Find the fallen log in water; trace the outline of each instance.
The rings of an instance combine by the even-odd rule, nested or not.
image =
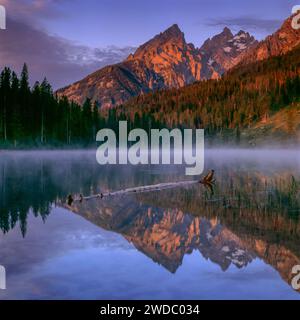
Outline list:
[[[139,193],[164,190],[181,186],[186,186],[195,184],[199,183],[204,185],[208,187],[212,190],[212,186],[214,182],[213,178],[214,174],[214,170],[212,170],[201,180],[179,181],[177,182],[163,183],[152,185],[143,186],[123,189],[121,190],[110,192],[97,194],[83,197],[85,196],[80,195],[79,198],[75,198],[71,195],[68,196],[67,201],[68,205],[70,205],[74,202],[80,202],[89,200],[97,198],[101,199],[114,196],[127,194],[134,193],[134,194]]]

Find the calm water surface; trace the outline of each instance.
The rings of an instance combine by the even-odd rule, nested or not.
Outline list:
[[[216,181],[212,189],[199,184],[143,193],[129,194],[66,204],[67,194],[88,195],[118,190],[124,188],[192,179],[184,175],[184,168],[156,166],[115,166],[101,167],[96,163],[95,152],[0,152],[0,264],[6,268],[7,278],[7,290],[0,290],[0,299],[300,299],[300,292],[295,291],[291,285],[293,265],[300,265],[300,164],[299,151],[206,151],[205,170],[214,169]]]

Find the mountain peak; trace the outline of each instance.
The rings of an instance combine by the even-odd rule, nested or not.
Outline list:
[[[177,24],[174,24],[168,28],[164,31],[159,34],[152,39],[161,42],[166,42],[174,39],[177,43],[179,39],[180,42],[185,42],[184,35],[184,33],[182,32]]]
[[[229,40],[233,38],[233,35],[231,31],[228,27],[225,27],[222,32],[216,35],[211,38],[208,38],[204,43],[201,48],[201,50],[207,53],[207,52],[211,52],[214,51],[219,48],[223,47]]]
[[[201,49],[205,50],[209,48],[217,46],[218,47],[222,46],[225,43],[229,40],[233,38],[233,34],[229,28],[227,27],[225,27],[222,32],[212,37],[207,39],[202,46]]]
[[[136,59],[145,59],[146,55],[148,60],[149,58],[149,53],[153,54],[155,52],[159,54],[159,53],[164,47],[170,43],[176,44],[176,46],[183,48],[186,44],[184,36],[184,34],[180,29],[177,24],[174,24],[164,31],[158,34],[154,37],[139,47],[133,55],[129,57],[129,60]]]
[[[227,27],[225,27],[222,32],[216,35],[210,39],[206,40],[202,47],[200,48],[203,59],[207,64],[206,69],[207,69],[207,78],[211,78],[211,67],[218,71],[216,72],[220,75],[222,74],[234,66],[242,57],[245,51],[256,44],[256,39],[248,33],[242,30],[240,30],[237,34],[233,35],[232,31]]]
[[[182,34],[182,32],[177,24],[174,24],[171,26],[163,32],[163,34],[167,34],[171,36],[179,36],[177,35],[181,36]]]
[[[224,34],[229,36],[233,36],[232,32],[228,27],[224,27],[224,28],[221,34]]]
[[[248,34],[250,33],[243,31],[245,30],[240,30],[237,34],[237,35]]]

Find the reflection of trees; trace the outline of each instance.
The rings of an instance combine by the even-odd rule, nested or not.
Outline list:
[[[32,212],[35,216],[41,216],[44,221],[57,199],[64,199],[70,193],[94,194],[101,191],[114,190],[130,187],[179,180],[176,176],[170,174],[158,175],[150,175],[135,168],[124,166],[118,166],[100,167],[91,155],[77,154],[57,155],[46,154],[18,155],[13,157],[8,155],[1,155],[0,164],[0,228],[6,233],[19,222],[24,235],[26,231],[26,221],[28,213]],[[144,193],[138,196],[141,201],[163,208],[180,208],[185,212],[203,216],[212,217],[217,215],[222,218],[224,223],[228,222],[233,227],[240,229],[244,228],[245,232],[254,226],[252,232],[268,231],[275,238],[277,232],[293,239],[299,234],[299,226],[298,222],[300,206],[299,193],[299,180],[287,172],[281,170],[268,176],[251,170],[254,173],[240,172],[235,172],[229,167],[216,168],[217,172],[216,177],[217,181],[213,197],[209,190],[200,185],[190,188],[171,189],[158,192]]]
[[[25,163],[21,166],[13,161],[1,161],[0,165],[1,175],[1,196],[0,219],[0,227],[5,233],[15,226],[18,221],[24,236],[26,232],[26,222],[28,213],[30,209],[36,217],[40,215],[44,220],[49,213],[52,201],[56,196],[51,179],[51,175],[47,168],[43,163],[36,162],[33,166],[29,166]],[[47,183],[47,192],[45,192],[46,188]]]
[[[192,212],[195,214],[207,215],[211,210],[214,212],[230,212],[236,214],[242,214],[249,211],[254,218],[266,214],[285,216],[298,221],[300,209],[300,182],[293,176],[289,174],[283,174],[272,177],[268,177],[258,173],[255,173],[251,175],[235,174],[231,172],[225,172],[222,176],[218,176],[213,198],[210,192],[201,186],[195,186],[191,188],[182,189],[173,189],[160,191],[159,195],[156,193],[147,193],[138,196],[145,201],[154,202],[163,207],[180,207],[184,206],[186,212]]]
[[[158,193],[147,193],[138,195],[139,200],[145,203],[165,208],[180,208],[182,211],[203,217],[211,218],[218,217],[223,225],[228,226],[232,230],[259,236],[260,234],[268,236],[269,240],[275,240],[279,237],[289,242],[291,246],[296,245],[296,240],[300,240],[300,201],[299,182],[291,175],[286,173],[278,176],[271,177],[267,177],[257,173],[253,175],[235,175],[229,172],[224,172],[223,176],[219,177],[216,185],[214,198],[210,198],[210,193],[201,186],[195,186],[190,188],[182,189],[165,190]]]
[[[75,154],[72,159],[72,153],[65,156],[61,153],[56,156],[55,154],[37,154],[27,155],[1,155],[0,162],[0,228],[4,233],[15,227],[18,221],[22,232],[24,236],[26,232],[26,222],[29,211],[45,220],[49,213],[53,204],[58,199],[66,198],[69,193],[76,193],[89,194],[98,193],[102,190],[114,190],[125,187],[141,185],[149,183],[149,177],[145,174],[141,174],[136,170],[130,170],[124,166],[122,167],[100,167],[96,162],[94,157]],[[165,175],[161,177],[154,175],[150,176],[151,183],[161,182],[164,179],[174,179],[174,177]]]

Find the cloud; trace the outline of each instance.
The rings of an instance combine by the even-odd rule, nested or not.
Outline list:
[[[205,23],[207,26],[216,27],[214,26],[219,26],[224,27],[224,26],[236,28],[243,29],[246,31],[258,31],[266,33],[272,33],[278,29],[282,23],[282,21],[278,19],[264,19],[253,17],[247,16],[243,16],[245,17],[229,18],[219,18],[211,19]]]
[[[46,76],[55,89],[65,86],[108,64],[113,64],[121,61],[134,51],[134,48],[130,47],[121,48],[113,46],[105,48],[92,48],[85,46],[79,45],[68,40],[56,36],[50,35],[45,31],[33,26],[25,21],[16,20],[8,17],[7,24],[7,29],[0,32],[0,67],[8,66],[19,72],[24,62],[28,64],[31,77],[31,83],[37,80],[41,80]]]
[[[14,18],[18,18],[20,20],[28,22],[33,23],[43,18],[50,19],[55,19],[63,16],[58,8],[58,4],[65,0],[21,0],[23,1],[17,0],[0,0],[1,4],[6,8],[8,12],[10,17]]]

